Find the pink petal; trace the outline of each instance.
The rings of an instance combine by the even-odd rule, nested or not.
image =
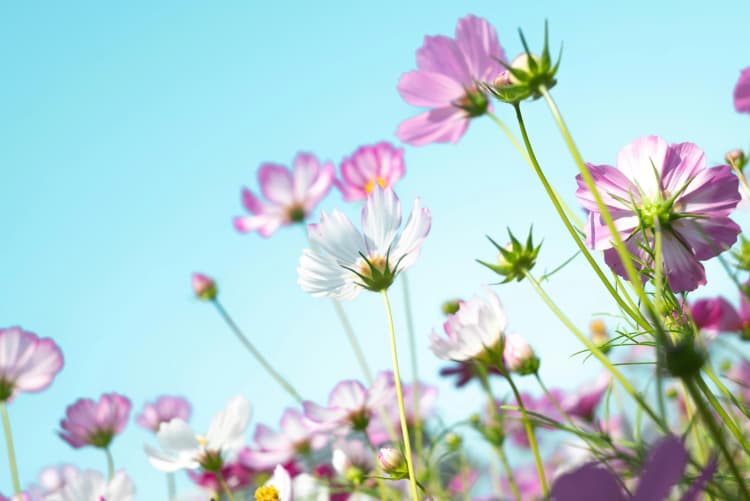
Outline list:
[[[465,95],[465,89],[460,83],[441,73],[421,71],[412,71],[401,75],[397,88],[402,98],[409,104],[415,106],[436,108],[450,106],[455,101]]]
[[[750,113],[750,67],[743,69],[739,79],[734,90],[734,105],[737,112],[744,113]]]
[[[492,80],[503,69],[496,59],[507,61],[504,52],[498,41],[496,31],[486,20],[472,15],[468,15],[458,21],[456,29],[456,43],[466,59],[470,74],[476,79],[482,81]]]
[[[464,86],[469,86],[473,84],[473,78],[469,70],[466,58],[454,40],[448,37],[441,35],[436,36],[425,36],[423,46],[417,50],[416,56],[417,66],[420,70],[425,72],[440,73]]]
[[[267,199],[282,205],[288,206],[294,202],[294,193],[293,180],[292,176],[287,168],[283,166],[274,164],[263,164],[258,171],[258,177],[262,192]]]
[[[403,142],[416,146],[420,146],[434,142],[441,143],[451,142],[456,143],[464,133],[468,126],[469,120],[462,109],[451,107],[445,107],[432,110],[406,120],[399,125],[396,134]]]

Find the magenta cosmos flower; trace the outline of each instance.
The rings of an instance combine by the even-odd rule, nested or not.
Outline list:
[[[326,163],[322,166],[316,157],[308,153],[299,153],[295,158],[291,172],[286,166],[268,163],[261,165],[258,174],[259,185],[266,201],[262,201],[246,188],[242,192],[243,205],[251,215],[235,217],[234,223],[237,230],[241,232],[257,231],[262,237],[270,237],[280,226],[303,222],[309,215],[317,204],[324,198],[330,189],[335,173],[334,164]]]
[[[80,399],[66,409],[66,417],[59,423],[62,429],[59,433],[60,437],[73,447],[78,448],[88,445],[100,448],[107,448],[115,436],[123,431],[127,424],[131,408],[131,401],[127,398],[116,393],[102,394],[98,402],[91,399]]]
[[[177,417],[187,422],[191,414],[191,407],[189,402],[183,397],[171,396],[162,396],[152,403],[146,403],[141,412],[136,418],[136,423],[140,426],[156,433],[162,423],[166,423]]]
[[[600,194],[614,220],[617,231],[634,257],[636,268],[653,267],[653,253],[657,223],[662,231],[663,267],[669,284],[674,292],[693,290],[706,282],[704,269],[700,261],[714,257],[734,244],[740,229],[728,216],[740,200],[738,180],[729,166],[724,165],[707,168],[703,151],[691,143],[669,144],[658,136],[648,136],[637,139],[619,151],[616,168],[608,165],[588,165]],[[587,242],[590,247],[604,251],[605,262],[620,276],[626,277],[624,266],[613,246],[612,237],[592,194],[579,174],[577,198],[589,213],[586,229]]]
[[[342,178],[341,180],[335,179],[334,183],[342,193],[345,200],[349,201],[366,199],[368,195],[372,193],[375,186],[383,188],[393,187],[397,181],[403,177],[405,168],[402,148],[396,148],[388,142],[381,142],[374,145],[361,146],[349,157],[344,158],[340,166]]]
[[[410,105],[431,109],[401,123],[395,133],[402,141],[417,146],[432,143],[456,142],[464,133],[470,120],[485,113],[489,105],[487,96],[477,89],[477,82],[492,81],[504,69],[498,60],[505,61],[505,55],[498,41],[495,30],[486,20],[470,15],[458,20],[455,39],[440,35],[425,37],[423,45],[416,53],[417,70],[402,75],[398,85],[398,90],[404,100]]]
[[[298,454],[307,454],[313,450],[317,450],[325,446],[328,438],[316,431],[317,426],[296,409],[287,409],[281,419],[281,431],[275,431],[260,423],[256,428],[254,439],[258,449],[248,449],[245,459],[246,463],[250,466],[257,469],[270,469],[279,464],[285,464],[293,461]]]
[[[19,327],[11,327],[4,329],[0,329],[0,401],[7,401],[15,397],[18,392],[35,392],[40,391],[48,387],[63,365],[63,356],[58,346],[49,338],[40,338],[30,332],[25,331]]]
[[[737,112],[746,113],[750,113],[750,67],[743,69],[734,90],[734,105]]]

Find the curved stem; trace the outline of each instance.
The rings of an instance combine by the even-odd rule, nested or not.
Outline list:
[[[414,423],[415,446],[417,457],[421,457],[423,445],[422,428],[422,420],[420,412],[420,387],[418,371],[418,363],[416,338],[409,286],[406,273],[402,273],[401,278],[403,287],[404,303],[410,351],[412,371],[412,403],[415,422]]]
[[[7,450],[13,485],[15,496],[20,499],[21,495],[21,490],[14,448],[11,431],[9,418],[7,410],[7,403],[4,401],[0,403],[0,411],[2,414],[3,425],[7,446]]]
[[[491,112],[487,111],[487,116],[497,124],[506,135],[519,153],[524,159],[527,163],[531,164],[531,160],[528,153],[524,149],[507,126],[495,115]]]
[[[235,501],[235,499],[225,480],[223,475],[220,469],[216,473],[217,478],[221,486],[229,501]]]
[[[244,334],[217,298],[212,300],[212,302],[225,322],[243,345],[276,382],[295,400],[299,403],[303,402],[302,398],[285,378],[278,373],[273,367],[262,355],[252,343]]]
[[[176,498],[176,481],[174,473],[167,473],[166,476],[167,480],[167,484],[168,496],[169,501],[174,501]]]
[[[543,495],[546,499],[548,492],[548,488],[545,474],[534,432],[524,404],[511,375],[508,372],[505,376],[510,385],[521,412],[526,432],[535,461],[538,474],[542,489]]]
[[[414,466],[404,401],[398,359],[394,325],[390,302],[386,291],[385,289],[380,291],[384,301],[389,329],[392,360],[401,427],[405,450],[405,456],[409,477],[410,490],[413,501],[419,501],[419,497]]]
[[[626,391],[665,433],[669,433],[669,428],[664,422],[651,408],[643,398],[623,375],[602,352],[599,348],[586,337],[564,314],[554,302],[547,294],[539,283],[529,272],[524,272],[525,275],[529,282],[547,305],[560,320],[589,350],[605,367],[621,385]]]
[[[114,476],[115,467],[114,466],[114,460],[111,452],[108,446],[104,450],[106,457],[107,462],[108,480],[111,481]]]
[[[367,383],[372,385],[373,379],[372,374],[361,346],[356,336],[349,320],[342,306],[340,301],[336,299],[332,299],[331,301],[334,306],[334,309],[339,320],[342,325],[348,341],[353,351]]]
[[[518,122],[524,142],[529,153],[530,163],[534,171],[541,182],[558,215],[584,257],[605,287],[623,311],[624,311],[637,322],[646,328],[650,327],[638,310],[633,310],[623,300],[614,288],[588,249],[575,228],[573,227],[552,187],[541,168],[536,157],[527,132],[519,104],[514,105]]]

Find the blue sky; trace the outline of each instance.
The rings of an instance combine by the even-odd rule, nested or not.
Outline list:
[[[296,263],[306,238],[300,228],[286,229],[268,240],[235,233],[230,219],[241,212],[239,193],[243,184],[255,189],[255,169],[264,161],[288,163],[300,149],[337,162],[361,144],[393,139],[397,123],[416,112],[400,100],[395,88],[400,74],[414,68],[414,54],[425,34],[452,34],[457,18],[472,12],[493,22],[509,57],[521,51],[515,29],[523,27],[533,47],[539,46],[544,19],[550,20],[552,46],[565,45],[556,96],[584,155],[593,162],[613,162],[619,148],[640,135],[658,134],[673,142],[694,141],[706,151],[709,162],[719,163],[727,150],[750,142],[750,117],[734,114],[730,95],[741,68],[750,65],[747,37],[736,21],[750,17],[748,2],[677,4],[639,1],[619,4],[595,2],[381,2],[376,5],[351,2],[91,2],[5,3],[0,8],[0,227],[5,235],[0,270],[0,326],[18,325],[56,340],[65,352],[66,367],[47,392],[19,397],[10,409],[23,483],[31,482],[46,463],[69,462],[103,470],[105,458],[96,450],[73,451],[54,435],[65,408],[77,398],[114,390],[131,396],[136,409],[162,392],[188,395],[195,405],[195,425],[201,429],[230,396],[243,392],[255,405],[254,421],[275,424],[289,400],[237,345],[210,307],[191,298],[190,272],[206,271],[219,281],[222,299],[257,345],[306,397],[321,402],[338,379],[359,377],[329,302],[309,297],[296,287]],[[539,268],[552,268],[574,251],[531,172],[490,120],[476,120],[458,145],[406,148],[407,176],[397,189],[407,203],[419,195],[435,219],[420,260],[410,273],[422,375],[434,383],[439,365],[427,348],[427,333],[441,324],[439,304],[448,297],[469,296],[494,279],[473,260],[494,257],[485,233],[503,239],[506,225],[523,234],[532,222],[537,236],[545,238]],[[576,384],[596,374],[595,364],[568,358],[579,347],[523,282],[499,288],[513,329],[526,334],[542,355],[542,374],[557,384]],[[527,121],[543,166],[564,197],[574,204],[574,167],[542,102],[527,105]],[[595,312],[614,311],[598,283],[580,261],[555,276],[548,289],[583,327]],[[390,367],[382,306],[377,295],[365,295],[345,306],[375,368]],[[163,494],[163,478],[147,464],[141,445],[152,438],[132,425],[113,447],[117,464],[127,468],[138,484],[141,499],[156,499]],[[451,420],[476,410],[474,389],[460,394],[441,382],[441,406]],[[729,282],[715,263],[708,264],[710,284],[700,294],[729,291]],[[397,283],[393,295],[404,363],[408,370],[401,290]],[[10,491],[7,461],[0,453],[0,492]],[[345,207],[340,195],[332,191],[322,208]],[[511,123],[510,109],[498,107],[498,114]]]

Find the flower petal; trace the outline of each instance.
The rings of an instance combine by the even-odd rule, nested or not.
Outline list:
[[[420,146],[434,142],[438,143],[457,142],[464,133],[468,126],[469,120],[464,111],[459,108],[449,107],[437,108],[413,117],[402,122],[398,127],[396,134],[401,141],[416,146]]]
[[[414,106],[436,108],[449,106],[465,94],[465,89],[459,82],[441,73],[422,71],[412,71],[402,75],[397,86],[400,95],[407,103]]]
[[[481,81],[491,81],[504,69],[496,60],[507,61],[504,52],[498,41],[495,29],[484,19],[469,15],[458,21],[456,28],[456,44],[464,55],[470,73],[474,79]]]
[[[384,257],[389,253],[394,239],[401,225],[401,207],[399,199],[390,188],[384,189],[377,185],[367,200],[362,212],[362,226],[369,257],[379,256]]]

